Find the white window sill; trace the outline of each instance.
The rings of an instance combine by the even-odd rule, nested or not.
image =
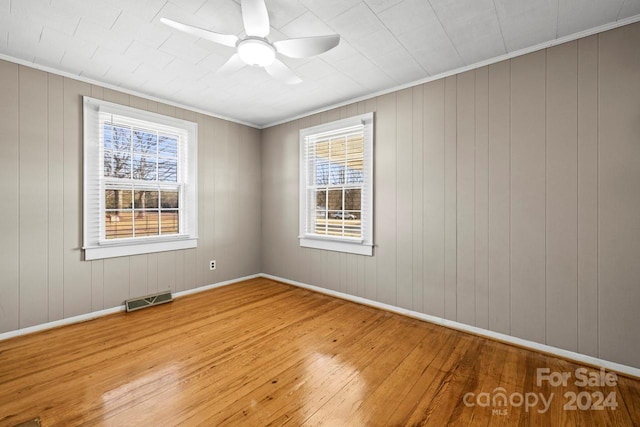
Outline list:
[[[84,248],[86,261],[100,259],[151,253],[167,251],[193,248],[197,247],[197,238],[187,238],[185,239],[168,240],[151,242],[123,244],[117,245],[110,245],[87,247]]]
[[[373,256],[373,246],[369,244],[365,244],[360,242],[340,241],[338,240],[320,239],[302,237],[300,239],[300,246],[303,247],[341,252],[367,256]]]

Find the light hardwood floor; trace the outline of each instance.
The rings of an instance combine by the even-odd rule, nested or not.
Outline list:
[[[615,386],[576,386],[575,372],[580,365],[412,319],[264,279],[256,279],[178,299],[172,303],[131,313],[122,313],[79,324],[0,342],[0,426],[11,426],[39,416],[43,426],[106,425],[112,426],[241,425],[361,425],[384,426],[407,425],[449,425],[640,425],[640,381],[618,376]],[[547,380],[537,386],[537,368],[548,368],[551,373],[572,373],[565,386],[552,387]],[[599,392],[618,408],[578,409],[588,401],[598,404]],[[484,403],[502,391],[512,401],[503,406]],[[571,392],[579,396],[575,411],[563,407],[571,402]],[[533,404],[535,392],[537,406],[521,405],[519,396]],[[547,412],[539,399],[552,400]]]

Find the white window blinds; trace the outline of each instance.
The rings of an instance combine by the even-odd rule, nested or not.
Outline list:
[[[84,149],[84,239],[85,259],[92,259],[195,247],[197,236],[197,124],[85,97],[84,102]]]
[[[302,130],[300,134],[301,149],[300,216],[300,237],[302,246],[371,255],[372,237],[373,187],[372,183],[373,135],[373,113],[363,115]]]

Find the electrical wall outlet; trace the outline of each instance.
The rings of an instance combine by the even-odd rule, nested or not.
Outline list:
[[[209,265],[209,269],[211,270],[215,270],[216,268],[216,260],[210,260]]]

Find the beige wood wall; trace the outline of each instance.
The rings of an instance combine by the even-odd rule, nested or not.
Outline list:
[[[255,129],[7,62],[0,61],[0,320],[0,333],[121,305],[128,298],[164,290],[181,291],[260,272],[260,194],[260,131]],[[82,261],[82,94],[197,122],[199,127],[198,163],[199,197],[199,240],[197,249],[175,251],[94,261]],[[208,271],[209,259],[217,259],[216,272]]]
[[[429,83],[311,116],[262,131],[262,268],[266,273],[350,294],[640,368],[640,130],[640,24],[634,24]],[[298,129],[370,111],[375,112],[375,257],[367,257],[298,247]]]

